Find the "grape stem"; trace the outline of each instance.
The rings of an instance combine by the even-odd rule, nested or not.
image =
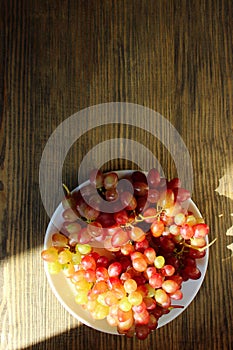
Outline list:
[[[66,193],[66,195],[69,195],[67,196],[71,195],[71,193],[67,186],[64,184],[62,184],[63,187]]]
[[[213,241],[212,241],[207,245],[203,247],[199,247],[193,246],[185,242],[183,242],[183,245],[190,248],[197,250],[201,252],[205,250],[215,243],[217,239],[216,237]]]

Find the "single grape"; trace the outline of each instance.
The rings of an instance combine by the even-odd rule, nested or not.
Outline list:
[[[100,255],[96,262],[97,267],[106,267],[104,268],[108,267],[109,263],[109,259],[105,256],[101,255],[101,257]]]
[[[171,294],[175,293],[179,288],[179,285],[173,280],[168,279],[166,280],[162,283],[162,288],[166,293]]]
[[[174,205],[175,199],[173,191],[170,189],[166,189],[168,190],[163,191],[160,195],[159,199],[157,203],[157,205],[163,208],[168,208]]]
[[[182,272],[182,273],[187,274],[185,275],[189,277],[188,278],[195,280],[199,279],[201,277],[201,273],[199,269],[197,267],[193,266],[186,266]]]
[[[48,262],[48,270],[50,274],[58,274],[62,269],[62,265],[57,261],[53,262]]]
[[[79,215],[78,215],[77,211],[71,208],[67,208],[67,210],[66,208],[62,214],[63,217],[65,221],[70,222],[74,222],[78,219]]]
[[[143,253],[144,253],[144,252],[148,247],[149,249],[149,243],[147,239],[146,238],[141,241],[135,243],[135,250],[140,252]]]
[[[149,284],[152,288],[156,289],[157,288],[161,288],[162,286],[163,280],[163,276],[162,278],[161,274],[157,273],[154,273],[149,279]]]
[[[181,187],[181,180],[178,178],[173,178],[172,180],[168,181],[167,187],[170,189],[179,188]]]
[[[86,227],[83,228],[79,231],[77,239],[78,239],[78,243],[82,245],[86,244],[90,242],[92,238],[88,231]]]
[[[164,231],[165,227],[164,228],[164,223],[161,221],[154,221],[151,225],[150,229],[151,231],[153,236],[156,237],[160,237]]]
[[[62,234],[60,233],[54,233],[52,236],[52,245],[56,247],[66,247],[68,244],[68,238]]]
[[[102,235],[103,233],[102,225],[98,222],[94,221],[96,222],[92,222],[88,224],[86,229],[87,229],[88,234],[93,237],[98,237]]]
[[[148,185],[146,183],[142,182],[134,182],[133,185],[134,191],[134,195],[137,197],[143,197],[147,196],[148,190]]]
[[[149,278],[153,275],[157,273],[157,269],[153,266],[149,266],[144,273],[144,274],[149,281]]]
[[[120,199],[122,204],[126,210],[135,210],[137,206],[137,202],[136,199],[130,192],[126,191],[122,193],[121,192]]]
[[[129,255],[134,252],[134,247],[130,242],[125,244],[121,247],[121,253],[124,255]]]
[[[149,321],[149,315],[150,315],[148,311],[147,310],[143,310],[143,311],[139,313],[137,312],[134,313],[134,318],[136,326],[139,325],[143,325],[147,326]]]
[[[158,325],[158,321],[156,317],[152,314],[150,314],[149,318],[148,327],[150,331],[151,329],[151,331],[156,329]]]
[[[56,262],[58,258],[58,251],[55,247],[51,247],[47,249],[42,251],[41,254],[41,256],[44,261],[51,262]]]
[[[146,270],[147,266],[147,262],[145,258],[135,258],[137,259],[133,259],[132,264],[133,268],[137,271],[142,272]]]
[[[121,211],[114,213],[114,218],[117,224],[119,225],[123,225],[127,223],[129,219],[129,218],[128,214],[126,210],[121,210]]]
[[[159,185],[160,181],[160,175],[157,169],[152,168],[152,169],[149,170],[147,177],[147,181],[150,188],[155,188]]]
[[[149,203],[153,203],[151,204],[157,203],[160,197],[160,192],[158,190],[151,188],[148,191],[147,195],[147,199]]]
[[[120,229],[112,236],[111,241],[111,243],[113,247],[120,247],[125,244],[129,241],[129,235],[127,231],[125,230]]]
[[[148,325],[137,325],[135,329],[136,335],[136,336],[139,340],[143,340],[147,338],[150,332]]]
[[[183,225],[185,223],[186,219],[185,215],[182,213],[178,213],[180,214],[176,214],[174,218],[174,223],[177,225]]]
[[[162,306],[163,307],[169,307],[171,303],[169,295],[162,289],[156,289],[155,294],[155,298],[156,302]]]
[[[66,249],[62,251],[58,254],[58,262],[61,264],[65,264],[69,263],[72,259],[72,252],[71,254],[70,250]]]
[[[148,208],[149,202],[147,200],[147,196],[143,196],[145,197],[138,197],[137,199],[137,203],[136,210],[135,208],[137,214],[141,213]]]
[[[142,303],[143,299],[142,294],[136,291],[134,292],[133,292],[128,295],[128,299],[131,305],[136,306],[140,305]]]
[[[102,305],[98,303],[94,310],[92,312],[92,317],[97,320],[101,320],[105,318],[109,313],[109,307],[107,306]]]
[[[92,269],[86,269],[84,275],[85,279],[89,282],[92,283],[96,281],[96,274],[94,270]]]
[[[164,265],[164,266],[161,271],[162,275],[168,277],[173,276],[176,270],[174,266],[168,264]]]
[[[86,270],[91,269],[95,271],[96,269],[96,262],[94,258],[88,255],[86,255],[82,258],[81,263],[81,265],[84,270]]]
[[[95,272],[97,281],[107,281],[109,277],[108,271],[104,266],[100,266],[95,269],[97,270]],[[97,261],[97,266],[98,266],[98,259]]]
[[[145,174],[143,172],[139,171],[134,171],[131,176],[133,182],[140,182],[147,183],[147,178]]]
[[[88,290],[90,290],[92,286],[92,283],[89,283],[85,278],[85,274],[83,279],[81,279],[75,283],[75,287],[77,291],[84,290],[85,290],[87,294]]]
[[[122,271],[122,266],[119,262],[115,262],[111,264],[110,264],[108,268],[108,273],[110,277],[118,277]]]
[[[76,252],[80,252],[83,255],[89,254],[92,251],[92,247],[90,245],[86,244],[77,244],[75,248]]]
[[[202,223],[200,224],[194,225],[193,227],[194,235],[192,235],[196,238],[202,238],[206,236],[209,232],[209,226],[206,224]]]
[[[103,187],[103,183],[104,177],[102,172],[98,169],[93,169],[90,173],[89,178],[90,182],[94,187],[99,188]]]
[[[177,300],[181,300],[183,298],[183,294],[181,290],[179,289],[174,292],[175,293],[169,294],[169,295],[171,299]]]
[[[149,247],[144,250],[144,254],[146,258],[148,264],[153,264],[154,260],[155,260],[156,254],[155,250],[151,247]]]
[[[139,242],[144,240],[145,238],[145,233],[140,227],[134,226],[135,227],[131,228],[129,235],[131,240],[136,241],[134,242]]]
[[[127,293],[131,293],[135,291],[136,291],[137,287],[137,284],[135,280],[130,278],[128,279],[124,282],[124,286],[125,290]]]
[[[107,290],[108,292],[108,286],[106,282],[104,281],[99,281],[95,283],[92,289],[92,291],[94,294],[98,294],[98,295],[106,292]]]
[[[159,269],[163,268],[165,264],[165,260],[163,256],[157,256],[154,261],[154,266],[158,269]]]
[[[183,188],[174,188],[173,190],[175,201],[175,202],[179,202],[180,203],[185,201],[190,198],[191,198],[190,192],[187,190]]]
[[[119,309],[120,309],[125,312],[127,312],[131,310],[132,306],[132,305],[126,296],[125,296],[119,301],[118,306],[119,304]]]
[[[62,266],[62,270],[64,274],[67,278],[72,278],[75,272],[75,269],[73,264],[72,263],[68,263]]]
[[[111,189],[116,188],[118,181],[118,176],[115,172],[111,172],[107,174],[104,177],[104,182],[103,184],[105,189],[107,190]]]
[[[87,292],[84,290],[80,290],[76,296],[75,298],[75,302],[78,304],[82,305],[87,304],[88,300],[87,296]]]
[[[192,238],[194,234],[193,227],[188,225],[189,224],[185,224],[181,226],[180,229],[180,233],[182,237],[186,240]]]
[[[118,299],[116,293],[115,295],[114,291],[107,291],[105,294],[105,303],[109,306],[110,306],[114,305],[118,303]]]

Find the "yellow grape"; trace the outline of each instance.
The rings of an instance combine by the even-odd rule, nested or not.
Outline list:
[[[52,235],[52,242],[53,246],[60,247],[66,247],[68,244],[68,238],[64,235],[58,232]]]
[[[133,279],[129,279],[125,281],[124,284],[125,291],[128,293],[132,293],[132,292],[136,291],[137,287],[137,284],[135,280]]]
[[[128,295],[128,299],[129,301],[132,305],[136,306],[141,304],[143,300],[143,298],[140,292],[134,291],[136,292],[133,292]]]
[[[132,304],[130,303],[128,298],[127,297],[123,297],[119,302],[119,308],[123,311],[127,312],[127,311],[131,310],[132,306]]]
[[[87,304],[88,300],[87,293],[88,292],[84,290],[80,290],[76,296],[75,298],[75,302],[78,304],[82,305]]]
[[[197,221],[194,215],[188,215],[186,218],[186,223],[191,226],[195,225],[197,222]]]
[[[47,249],[42,251],[41,254],[41,256],[44,261],[51,262],[56,262],[58,257],[58,252],[56,248],[55,247],[51,247]]]
[[[105,306],[109,306],[106,302],[105,300],[106,296],[106,291],[105,293],[99,294],[97,298],[97,300],[101,305]]]
[[[86,290],[86,291],[90,290],[93,284],[89,282],[86,282],[88,281],[84,278],[75,283],[75,286],[77,290]]]
[[[109,313],[109,307],[105,306],[102,305],[98,303],[95,308],[92,312],[92,315],[94,319],[99,320],[104,319]]]
[[[50,274],[57,274],[62,270],[62,266],[58,261],[56,262],[49,262],[48,265],[48,270]]]
[[[67,278],[69,278],[73,277],[74,273],[75,273],[75,269],[73,264],[67,263],[69,264],[65,264],[62,268],[63,272]]]
[[[64,264],[65,264],[69,263],[72,259],[72,253],[67,249],[62,251],[58,254],[58,259],[59,263]]]
[[[154,266],[159,269],[160,269],[164,266],[165,262],[165,258],[162,256],[157,256],[154,261]]]
[[[79,251],[75,251],[77,252],[72,255],[72,260],[73,264],[78,265],[82,262],[81,261],[82,257],[80,252]]]

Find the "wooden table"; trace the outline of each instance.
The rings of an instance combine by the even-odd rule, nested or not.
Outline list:
[[[0,71],[0,200],[1,304],[0,308],[1,330],[1,349],[118,349],[189,349],[232,349],[233,303],[232,262],[233,198],[233,140],[232,58],[233,10],[232,1],[181,1],[111,0],[103,1],[77,1],[11,0],[1,1],[0,42],[1,61]],[[210,249],[209,265],[204,282],[197,296],[187,309],[171,323],[157,330],[144,341],[100,333],[78,322],[61,306],[49,287],[40,256],[45,233],[49,220],[41,199],[39,183],[39,168],[43,150],[54,130],[70,116],[88,107],[108,102],[128,102],[144,106],[158,112],[175,127],[189,151],[193,167],[193,198],[210,227],[210,239],[217,237],[217,242]],[[64,181],[72,188],[78,184],[77,174],[81,161],[92,148],[106,140],[122,137],[136,141],[154,154],[169,178],[175,176],[177,171],[171,155],[157,138],[136,126],[111,124],[103,126],[99,119],[99,126],[86,132],[74,143],[65,159],[62,173]],[[111,159],[102,166],[103,170],[131,168],[138,169],[138,164],[130,159]],[[49,189],[54,184],[51,176],[46,180]],[[56,166],[56,154],[51,164]]]

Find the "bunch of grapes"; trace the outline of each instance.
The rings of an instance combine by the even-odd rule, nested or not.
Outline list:
[[[47,262],[49,272],[53,274],[63,271],[65,275],[74,285],[77,292],[74,300],[89,312],[95,320],[106,319],[109,325],[116,327],[119,333],[131,337],[136,334],[138,339],[144,339],[157,327],[159,318],[176,306],[172,304],[172,300],[181,300],[183,296],[181,289],[183,281],[200,279],[201,273],[197,266],[196,260],[205,256],[207,246],[205,238],[209,231],[209,227],[202,218],[197,217],[181,204],[190,198],[190,193],[182,187],[179,179],[175,178],[169,181],[161,177],[157,169],[151,169],[147,175],[139,171],[135,171],[120,181],[116,172],[104,174],[99,170],[91,171],[89,184],[76,191],[71,192],[66,188],[66,196],[63,202],[63,227],[52,235],[52,246],[41,252],[43,260]]]

